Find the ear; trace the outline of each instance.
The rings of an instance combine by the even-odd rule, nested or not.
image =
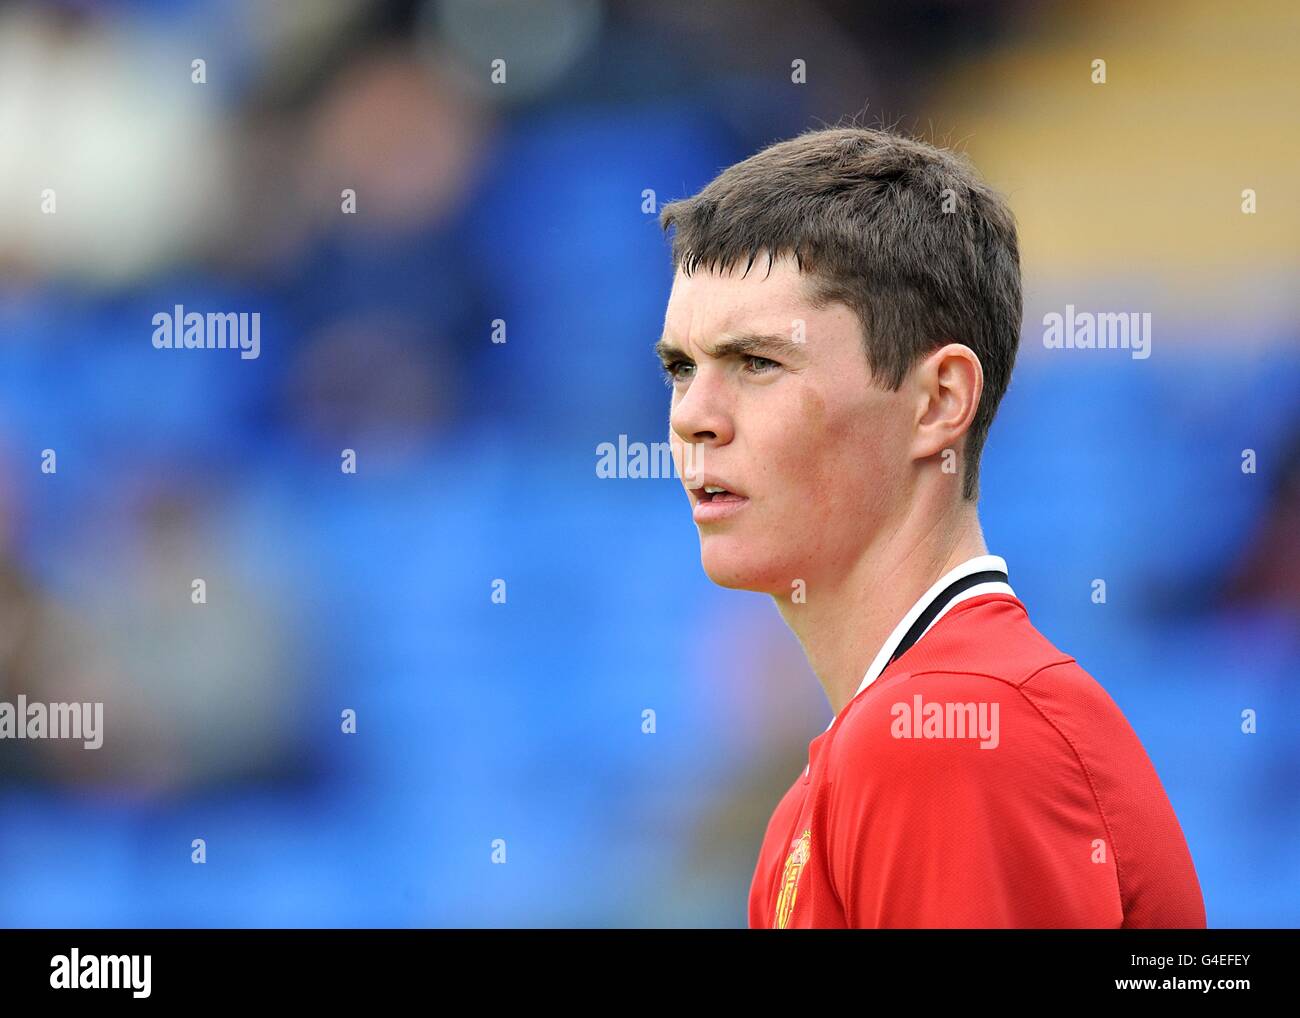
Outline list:
[[[911,373],[917,408],[913,454],[916,459],[928,458],[949,449],[956,451],[959,459],[964,449],[963,437],[969,429],[978,408],[984,384],[982,365],[973,350],[963,344],[949,343],[920,360]]]

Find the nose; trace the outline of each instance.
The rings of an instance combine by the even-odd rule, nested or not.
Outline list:
[[[724,381],[720,376],[697,366],[696,372],[670,411],[670,426],[673,433],[684,443],[711,446],[725,445],[733,439],[734,426]]]

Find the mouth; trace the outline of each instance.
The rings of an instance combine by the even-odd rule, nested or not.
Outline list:
[[[696,497],[696,503],[709,503],[741,500],[745,497],[720,486],[706,486],[694,490],[693,493]]]
[[[689,490],[693,508],[693,518],[697,523],[714,522],[730,516],[747,504],[749,500],[746,495],[728,488],[725,484],[709,481]]]

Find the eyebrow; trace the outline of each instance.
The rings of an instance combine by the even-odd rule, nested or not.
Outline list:
[[[806,350],[806,344],[797,342],[790,338],[779,334],[746,334],[722,340],[710,350],[705,350],[706,355],[716,359],[738,356],[775,354],[779,356],[795,354]],[[655,345],[654,349],[656,354],[665,365],[674,361],[691,359],[686,353],[665,338],[661,338]]]

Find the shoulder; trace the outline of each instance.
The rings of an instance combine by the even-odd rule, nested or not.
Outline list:
[[[914,787],[930,773],[954,777],[959,770],[965,776],[1009,774],[1024,766],[1024,757],[1056,756],[1063,747],[1053,725],[1022,692],[1019,683],[990,675],[935,670],[896,673],[857,699],[837,722],[839,728],[829,749],[828,768],[832,781],[869,779],[871,783],[898,789],[904,782]]]
[[[1057,648],[1031,624],[1023,604],[1012,596],[997,594],[972,599],[955,607],[850,704],[836,722],[838,728],[828,756],[829,776],[843,787],[889,787],[889,794],[917,794],[933,775],[949,790],[982,781],[1007,782],[1009,788],[1024,787],[1024,780],[1071,781],[1081,773],[1070,730],[1080,731],[1107,695],[1070,655]]]
[[[1032,625],[1020,600],[1001,594],[974,598],[955,607],[852,702],[836,720],[833,740],[827,748],[827,771],[832,801],[859,806],[894,803],[901,809],[923,806],[932,797],[1022,805],[1037,801],[1049,807],[1066,800],[1081,811],[1094,811],[1098,794],[1106,794],[1114,783],[1142,773],[1142,749],[1123,715],[1099,683],[1069,655],[1056,647]]]

